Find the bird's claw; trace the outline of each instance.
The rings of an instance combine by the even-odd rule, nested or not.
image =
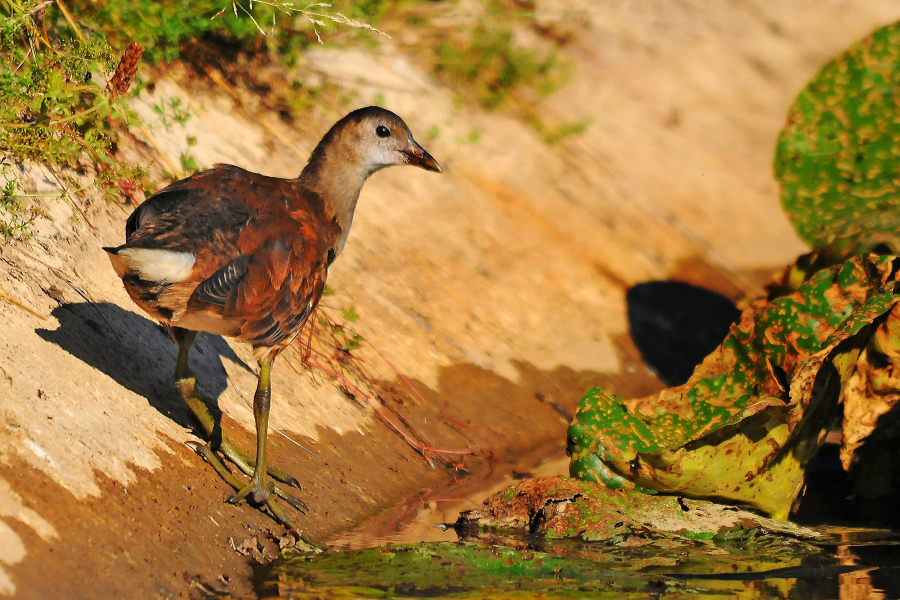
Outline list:
[[[296,510],[305,515],[308,511],[308,506],[300,499],[287,493],[277,485],[273,485],[273,492],[280,498],[292,506]]]
[[[255,477],[245,486],[234,494],[227,496],[224,501],[231,504],[238,504],[241,500],[246,499],[257,505],[267,504],[271,498],[274,492],[274,484],[271,482],[264,482]]]
[[[256,457],[251,454],[229,440],[223,435],[217,449],[231,462],[247,475],[251,477],[256,466]],[[271,465],[267,465],[267,474],[273,479],[279,482],[297,489],[301,489],[301,484],[295,477],[276,467]]]

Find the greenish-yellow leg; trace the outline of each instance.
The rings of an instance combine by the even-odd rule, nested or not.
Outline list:
[[[267,479],[267,475],[280,482],[300,488],[299,483],[293,476],[266,464],[266,438],[270,400],[270,377],[271,363],[260,364],[260,379],[254,399],[254,413],[257,430],[258,452],[256,458],[228,440],[218,421],[205,403],[199,398],[195,379],[188,366],[188,355],[197,333],[179,329],[174,336],[179,344],[179,354],[176,366],[175,385],[199,422],[208,440],[207,444],[200,448],[200,454],[237,493],[228,497],[225,501],[236,502],[248,496],[253,501],[267,506],[275,518],[290,528],[295,526],[277,503],[273,495],[282,498],[299,511],[305,512],[306,506],[302,501],[285,492],[282,488]],[[251,479],[249,486],[243,483],[229,470],[218,456],[217,450]]]

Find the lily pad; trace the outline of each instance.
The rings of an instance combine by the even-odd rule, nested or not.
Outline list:
[[[658,491],[747,504],[778,518],[786,518],[802,485],[806,464],[813,457],[837,411],[841,382],[848,380],[860,353],[873,333],[872,322],[889,312],[898,300],[895,257],[870,255],[817,271],[793,292],[774,300],[760,299],[752,303],[718,349],[705,359],[687,383],[644,399],[622,400],[594,387],[586,393],[569,432],[570,474],[580,479],[605,483],[608,487]]]
[[[895,23],[877,30],[825,65],[800,93],[789,110],[787,122],[778,139],[774,161],[774,174],[780,185],[782,206],[799,236],[815,248],[829,247],[842,256],[865,253],[879,246],[888,247],[892,253],[900,253],[900,178],[898,174],[900,139],[900,24]]]

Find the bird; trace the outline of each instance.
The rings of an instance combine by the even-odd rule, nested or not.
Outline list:
[[[266,436],[271,403],[271,368],[277,356],[298,336],[322,296],[329,268],[345,247],[362,186],[374,172],[393,165],[412,165],[441,174],[438,162],[416,141],[405,122],[393,112],[373,105],[350,112],[329,129],[312,153],[297,179],[264,176],[232,165],[220,164],[175,182],[143,201],[126,220],[124,245],[103,247],[132,301],[166,328],[178,348],[174,384],[201,426],[207,440],[197,451],[235,491],[224,500],[235,504],[246,499],[292,530],[295,524],[275,498],[280,498],[304,514],[307,505],[285,489],[289,486],[300,489],[299,480],[266,462]],[[229,440],[218,419],[197,393],[196,380],[188,365],[188,354],[199,331],[234,338],[251,346],[260,370],[253,405],[257,442],[255,457]],[[225,465],[226,459],[250,479],[244,482]]]

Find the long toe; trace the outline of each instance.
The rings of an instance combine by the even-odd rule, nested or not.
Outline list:
[[[230,441],[224,435],[218,449],[221,451],[222,455],[248,476],[252,476],[256,465],[256,457],[239,446]],[[267,463],[267,474],[273,479],[288,486],[301,489],[301,484],[296,478],[284,471]]]
[[[288,530],[295,530],[297,527],[282,508],[276,501],[274,497],[270,497],[266,504],[267,507],[274,518],[285,526]]]
[[[307,513],[308,509],[307,505],[301,500],[283,490],[280,486],[274,485],[273,487],[273,491],[276,496],[282,499],[303,514]]]
[[[238,479],[227,467],[215,452],[213,451],[210,443],[204,444],[197,444],[195,450],[204,460],[210,464],[221,478],[233,488],[237,491],[244,488],[246,484]]]

